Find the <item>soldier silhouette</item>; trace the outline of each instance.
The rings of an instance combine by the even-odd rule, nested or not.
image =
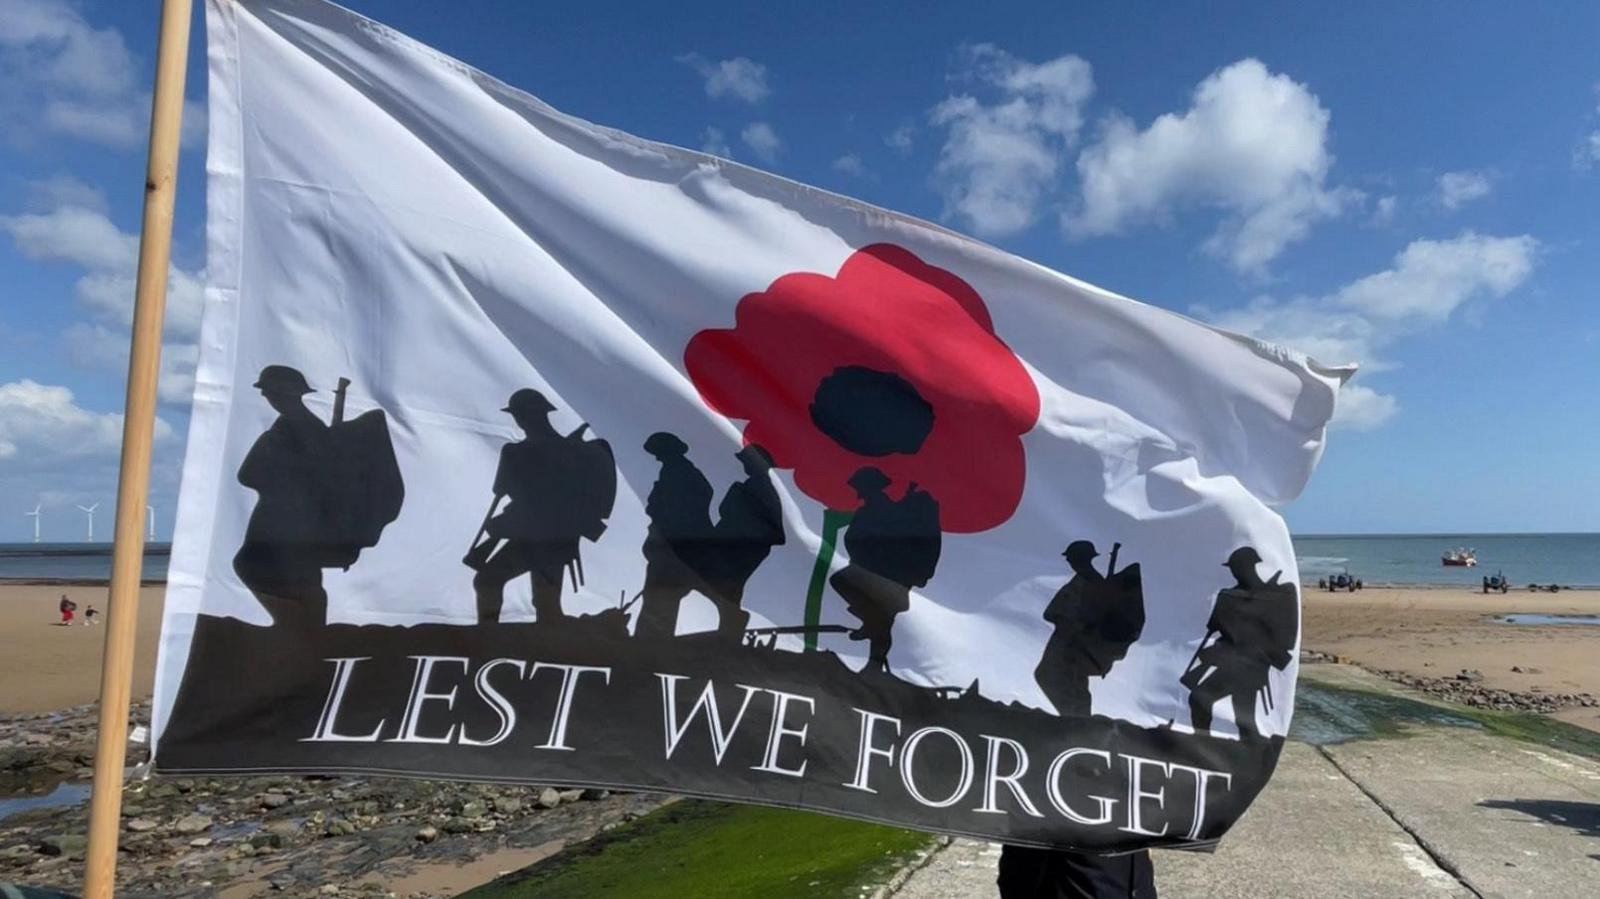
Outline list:
[[[870,641],[867,668],[887,672],[894,619],[909,608],[910,589],[925,586],[934,574],[942,547],[937,499],[912,482],[901,501],[894,501],[885,492],[891,480],[876,467],[863,467],[848,480],[862,501],[847,527],[844,543],[850,564],[832,576],[830,583],[852,613],[861,620],[861,626],[850,632],[850,639]]]
[[[781,504],[771,476],[773,459],[761,446],[751,445],[742,448],[736,455],[745,470],[746,478],[731,485],[718,507],[718,519],[712,530],[712,539],[706,547],[705,574],[719,613],[718,633],[733,640],[741,638],[750,616],[741,607],[746,583],[773,549],[786,541]]]
[[[1220,591],[1207,626],[1208,633],[1180,682],[1190,689],[1189,706],[1195,731],[1210,730],[1215,702],[1231,697],[1236,725],[1242,740],[1261,737],[1256,724],[1256,699],[1263,691],[1269,710],[1272,704],[1269,682],[1269,668],[1284,669],[1290,663],[1298,629],[1298,611],[1294,585],[1278,583],[1281,571],[1264,583],[1255,569],[1263,560],[1253,547],[1235,549],[1225,564],[1236,579],[1236,585]]]
[[[560,596],[569,573],[575,590],[583,585],[580,539],[599,540],[615,501],[616,471],[612,451],[606,440],[584,440],[587,423],[563,436],[548,420],[555,407],[537,390],[526,388],[515,391],[502,411],[509,412],[525,437],[502,448],[493,486],[493,498],[478,535],[463,562],[477,571],[474,580],[479,624],[499,622],[506,584],[525,573],[531,575],[533,586],[532,604],[538,623],[547,624],[564,619]]]
[[[280,415],[250,448],[237,475],[240,483],[259,494],[233,565],[236,573],[278,623],[319,624],[325,623],[327,597],[322,585],[322,568],[350,567],[363,549],[376,545],[383,529],[397,517],[405,494],[383,410],[373,410],[344,422],[345,393],[350,381],[341,378],[336,391],[332,425],[326,424],[307,408],[303,398],[314,391],[300,371],[284,365],[266,365],[254,385]]]
[[[1055,627],[1035,672],[1036,681],[1062,717],[1091,715],[1089,677],[1105,676],[1141,635],[1145,619],[1140,568],[1136,563],[1116,572],[1116,556],[1120,545],[1114,548],[1104,577],[1092,565],[1098,554],[1092,542],[1080,539],[1069,544],[1063,554],[1074,575],[1055,595],[1042,616]]]
[[[676,435],[659,431],[646,439],[643,448],[661,463],[660,471],[647,498],[645,510],[650,522],[643,548],[647,566],[635,636],[667,640],[675,635],[679,609],[687,594],[697,591],[709,597],[714,593],[703,576],[706,548],[714,535],[709,510],[714,491],[706,477],[687,457],[688,446]]]

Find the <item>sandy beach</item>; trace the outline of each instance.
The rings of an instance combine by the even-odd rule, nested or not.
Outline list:
[[[1303,648],[1341,656],[1366,667],[1429,677],[1448,677],[1466,669],[1482,672],[1484,686],[1523,692],[1600,694],[1600,665],[1595,662],[1600,645],[1600,626],[1526,626],[1495,623],[1493,617],[1511,613],[1600,616],[1600,591],[1566,591],[1556,594],[1521,591],[1486,595],[1459,589],[1368,589],[1355,593],[1329,593],[1308,588],[1303,592]],[[1600,731],[1600,708],[1573,708],[1557,713],[1558,718]]]
[[[98,697],[107,591],[106,586],[0,584],[0,714],[51,711],[96,701]],[[165,587],[149,586],[142,588],[133,692],[135,700],[147,698],[152,690],[156,650]],[[78,604],[78,613],[71,627],[59,626],[58,602],[64,592]],[[83,626],[83,613],[91,603],[103,613],[95,626]]]
[[[1600,664],[1595,664],[1600,628],[1569,626],[1515,626],[1493,623],[1494,616],[1509,613],[1600,616],[1600,591],[1569,591],[1558,594],[1519,592],[1486,595],[1455,589],[1369,589],[1356,593],[1331,593],[1305,589],[1303,645],[1308,649],[1339,655],[1370,668],[1396,670],[1420,676],[1445,677],[1469,668],[1482,672],[1485,685],[1509,690],[1600,694]],[[96,700],[104,627],[56,627],[58,597],[66,591],[83,610],[91,603],[104,610],[105,587],[0,584],[0,713],[50,711]],[[142,699],[150,694],[164,588],[151,586],[142,590],[134,696]],[[1600,731],[1600,709],[1565,710],[1559,717]]]

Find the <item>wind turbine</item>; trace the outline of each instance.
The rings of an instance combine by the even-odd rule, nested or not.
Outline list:
[[[147,505],[148,523],[148,529],[147,540],[151,542],[155,541],[156,537],[156,519],[154,505]]]
[[[37,503],[34,511],[23,513],[25,517],[29,516],[34,517],[35,521],[33,543],[40,543],[40,528],[42,505]]]
[[[94,536],[94,531],[93,527],[94,519],[94,513],[100,504],[96,503],[88,507],[78,505],[77,508],[86,513],[88,524],[86,542],[93,542]]]

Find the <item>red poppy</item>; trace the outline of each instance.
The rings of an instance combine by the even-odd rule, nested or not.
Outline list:
[[[875,467],[890,478],[893,496],[915,484],[937,498],[943,531],[978,532],[1004,523],[1014,512],[1022,495],[1026,465],[1020,437],[1035,425],[1041,407],[1036,387],[1021,363],[997,336],[983,300],[972,287],[950,272],[928,265],[904,248],[881,243],[853,252],[835,277],[805,271],[783,275],[765,291],[746,295],[737,303],[734,329],[701,330],[687,345],[684,365],[706,404],[723,415],[748,422],[743,440],[766,448],[777,467],[793,470],[797,487],[830,510],[849,512],[861,503],[849,480],[863,467]]]

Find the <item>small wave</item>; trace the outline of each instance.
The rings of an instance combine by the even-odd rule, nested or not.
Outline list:
[[[1299,556],[1296,561],[1302,573],[1336,573],[1343,570],[1349,563],[1349,558],[1341,557],[1313,556]]]

